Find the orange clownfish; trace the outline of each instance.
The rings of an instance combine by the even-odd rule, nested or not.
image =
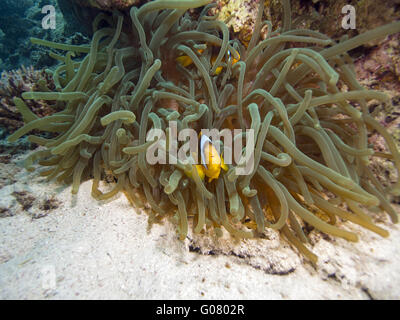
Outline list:
[[[227,167],[225,164],[223,158],[219,154],[217,150],[210,139],[204,134],[200,133],[200,148],[201,162],[203,166],[203,170],[206,176],[209,177],[209,181],[210,183],[213,179],[217,179],[220,175],[221,167],[225,167],[227,171]]]
[[[201,164],[200,168],[204,173],[204,175],[208,177],[208,182],[218,178],[221,171],[221,167],[224,171],[228,171],[228,166],[224,162],[222,155],[220,155],[212,142],[209,137],[201,133],[200,134],[200,146]]]
[[[208,182],[218,178],[221,172],[221,167],[224,171],[228,171],[228,167],[225,163],[222,155],[220,155],[212,142],[209,137],[208,137],[200,132],[200,146],[201,164],[197,164],[195,165],[198,175],[203,181],[206,175],[208,178]],[[192,177],[191,171],[185,172],[187,176]]]

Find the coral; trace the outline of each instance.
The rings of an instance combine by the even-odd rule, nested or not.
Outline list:
[[[366,0],[359,1],[359,0],[306,0],[302,1],[291,1],[293,16],[293,20],[295,27],[317,30],[338,41],[344,35],[352,37],[400,18],[398,14],[400,0],[391,0],[382,2],[378,1]],[[273,0],[265,0],[265,13],[268,19],[272,22],[274,26],[280,25],[282,20],[281,7],[281,1]],[[342,29],[342,19],[344,16],[341,9],[346,5],[350,5],[354,6],[356,15],[356,29]],[[368,45],[375,44],[384,40],[384,38],[368,43],[362,45]]]
[[[213,230],[218,237],[226,231],[236,238],[261,238],[266,229],[279,230],[280,234],[312,262],[316,264],[317,258],[310,250],[308,235],[316,230],[354,242],[358,240],[358,234],[345,228],[350,221],[384,237],[389,235],[387,231],[374,223],[374,212],[386,212],[395,224],[399,218],[387,199],[389,194],[400,195],[400,154],[393,138],[368,109],[368,103],[374,100],[390,103],[390,99],[384,93],[363,88],[357,81],[349,51],[367,42],[400,32],[400,22],[388,24],[355,37],[338,42],[317,31],[292,28],[290,1],[284,0],[281,28],[273,30],[269,21],[265,22],[269,30],[261,42],[263,1],[248,46],[230,38],[228,26],[207,13],[215,4],[207,5],[196,19],[185,13],[186,9],[204,6],[209,0],[168,0],[151,2],[130,11],[131,22],[123,14],[99,15],[94,22],[94,33],[90,47],[55,44],[35,39],[35,43],[69,51],[53,75],[58,90],[51,92],[26,92],[21,96],[25,99],[57,100],[64,104],[65,110],[44,118],[37,117],[23,104],[18,106],[27,124],[8,138],[12,142],[35,129],[59,133],[55,138],[49,139],[33,136],[29,138],[44,147],[26,158],[26,166],[30,171],[35,160],[46,169],[40,174],[61,182],[72,183],[72,192],[77,194],[82,179],[93,178],[92,196],[99,200],[109,199],[122,191],[137,208],[149,208],[150,222],[156,222],[172,215],[181,241],[188,235],[189,224],[193,223],[195,233],[207,233]],[[198,165],[206,167],[206,162],[197,163],[194,159],[199,150],[175,154],[172,149],[185,147],[186,140],[175,143],[172,137],[174,130],[170,125],[175,120],[178,130],[193,128],[196,137],[206,129],[224,130],[234,134],[233,141],[247,140],[254,133],[254,146],[239,147],[239,155],[253,154],[254,167],[244,175],[238,173],[244,164],[236,159],[210,181],[199,176]],[[389,159],[398,173],[393,186],[383,186],[371,171],[370,160],[375,157]],[[368,134],[377,131],[384,139],[389,152],[376,152],[368,142]],[[149,135],[150,128],[168,132],[168,139]],[[149,160],[149,154],[170,159],[167,164]],[[227,140],[213,137],[213,144],[225,147]],[[83,59],[72,59],[71,52],[87,53]],[[101,181],[107,177],[111,182],[104,191]],[[123,28],[124,20],[132,29]],[[224,148],[224,157],[229,150]]]
[[[395,34],[388,37],[378,45],[357,52],[358,56],[355,61],[355,69],[357,78],[364,87],[376,90],[384,90],[391,98],[391,104],[387,105],[373,102],[369,105],[371,112],[373,112],[377,119],[395,139],[398,143],[400,140],[400,98],[399,94],[400,90],[400,34]],[[386,184],[390,181],[394,182],[396,175],[390,163],[390,160],[376,158],[372,164],[378,177],[382,177],[382,183]],[[386,152],[385,144],[381,137],[376,133],[371,135],[369,140],[376,150],[382,152]],[[399,197],[395,197],[392,201],[399,203]]]
[[[297,27],[308,29],[318,30],[323,33],[334,39],[339,39],[344,35],[351,37],[397,19],[400,6],[400,1],[396,0],[384,1],[384,2],[368,0],[359,1],[355,0],[350,1],[346,0],[304,0],[304,1],[291,1],[294,22]],[[259,0],[213,0],[219,5],[214,10],[214,14],[218,14],[218,20],[222,21],[232,28],[236,35],[244,42],[248,42],[254,29],[256,19],[257,7]],[[265,4],[265,14],[268,20],[270,20],[274,26],[278,27],[283,19],[281,14],[282,10],[281,0],[264,0]],[[356,12],[356,30],[347,30],[342,28],[341,23],[343,17],[342,8],[347,4],[354,5]],[[381,38],[375,41],[382,41]]]
[[[377,1],[367,0],[353,0],[349,1],[345,0],[330,0],[326,1],[316,0],[305,1],[293,2],[294,10],[295,14],[294,18],[299,21],[299,26],[307,28],[318,28],[321,32],[325,33],[334,39],[338,39],[344,35],[351,37],[380,26],[386,23],[399,19],[399,13],[400,0]],[[356,15],[356,29],[343,29],[341,23],[344,16],[341,9],[348,4],[354,6]],[[373,42],[363,44],[366,45],[375,44],[385,39],[378,39]]]
[[[227,24],[227,26],[232,28],[233,32],[237,33],[239,39],[244,43],[248,42],[251,37],[251,34],[254,28],[254,24],[256,20],[256,18],[259,1],[251,1],[229,0],[223,0],[221,1],[217,1],[218,5],[213,11],[214,15],[218,13],[218,20],[222,21]]]
[[[81,6],[92,7],[97,8],[103,10],[115,10],[113,9],[123,10],[130,9],[130,7],[139,5],[139,4],[147,2],[149,2],[145,0],[71,0]]]
[[[373,47],[365,53],[355,60],[355,67],[359,81],[370,88],[382,90],[391,90],[400,92],[400,35],[398,34],[387,37],[379,46]]]
[[[21,114],[18,112],[14,102],[14,98],[20,98],[24,92],[35,91],[51,91],[55,89],[55,86],[51,76],[43,70],[35,70],[32,66],[27,68],[23,66],[22,68],[8,72],[4,71],[1,75],[0,84],[0,125],[7,130],[8,133],[12,133],[23,125],[23,120]],[[55,104],[55,101],[33,100],[26,100],[25,102],[33,113],[40,117],[48,116],[60,110],[60,105]]]

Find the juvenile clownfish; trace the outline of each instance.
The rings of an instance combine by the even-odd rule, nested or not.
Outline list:
[[[228,166],[224,163],[224,159],[220,155],[210,139],[204,134],[200,133],[200,150],[202,169],[204,171],[204,175],[208,177],[208,182],[218,178],[221,171],[221,167],[224,171],[228,171]]]
[[[188,56],[187,55],[184,55],[177,57],[176,60],[181,66],[186,67],[192,64],[193,63],[192,59]],[[239,59],[237,59],[233,58],[230,51],[229,50],[227,51],[228,57],[228,62],[232,64],[232,66],[240,60],[240,56],[238,52],[235,50],[237,55]],[[219,55],[215,54],[214,54],[211,58],[211,62],[213,66],[218,56]],[[216,68],[215,74],[218,75],[220,74],[223,68],[224,67],[220,66]],[[196,51],[200,54],[204,52],[203,48]]]

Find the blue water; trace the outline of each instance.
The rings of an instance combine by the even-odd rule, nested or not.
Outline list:
[[[47,40],[61,42],[72,42],[76,43],[88,41],[76,31],[80,30],[78,23],[73,21],[73,13],[68,6],[70,2],[62,0],[42,0],[38,1],[26,0],[1,0],[0,5],[0,71],[18,69],[21,65],[28,66],[32,65],[36,68],[51,67],[57,62],[50,58],[46,50],[30,43],[30,37],[35,37]],[[43,26],[43,22],[51,11],[41,12],[47,5],[54,9],[54,15],[55,28],[47,28]],[[64,7],[62,11],[59,5]],[[66,13],[65,18],[62,12]]]

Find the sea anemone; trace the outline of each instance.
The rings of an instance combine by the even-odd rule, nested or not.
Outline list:
[[[391,101],[384,93],[364,89],[356,80],[352,60],[347,52],[369,41],[400,31],[400,21],[385,25],[355,37],[337,42],[316,31],[291,28],[290,1],[283,0],[284,20],[281,29],[273,31],[270,21],[262,22],[263,4],[262,0],[252,39],[247,48],[238,41],[230,39],[227,25],[206,14],[212,6],[209,0],[158,0],[130,10],[130,19],[116,12],[112,17],[100,14],[93,23],[94,33],[90,47],[57,44],[34,39],[35,43],[69,52],[52,75],[57,89],[52,92],[28,92],[23,94],[24,99],[62,100],[65,110],[39,120],[23,103],[17,105],[27,124],[8,138],[12,142],[34,129],[55,132],[59,135],[52,139],[30,136],[31,140],[44,147],[27,157],[28,169],[36,159],[46,168],[40,175],[72,184],[72,192],[77,193],[82,179],[93,178],[92,196],[100,200],[107,199],[123,191],[134,206],[141,207],[150,204],[152,222],[174,214],[180,239],[184,239],[188,231],[188,220],[193,218],[194,232],[199,234],[213,229],[218,236],[222,234],[222,227],[236,238],[258,238],[268,227],[276,230],[314,264],[318,258],[309,250],[304,225],[353,242],[358,241],[358,235],[345,229],[342,221],[351,221],[386,238],[388,232],[375,224],[367,209],[385,211],[396,224],[398,217],[387,198],[389,192],[368,167],[372,157],[384,157],[392,160],[396,169],[400,171],[400,156],[395,142],[387,131],[369,114],[367,104],[370,100]],[[204,129],[242,130],[232,138],[236,141],[247,138],[246,129],[252,129],[255,139],[253,152],[255,168],[245,176],[236,174],[243,163],[232,162],[212,180],[202,179],[201,171],[193,161],[193,155],[163,164],[146,162],[146,153],[156,142],[171,159],[170,147],[173,141],[145,140],[149,129],[168,130],[169,121],[177,121],[178,130],[191,127],[198,133]],[[386,141],[389,153],[376,153],[368,143],[368,130],[376,130]],[[106,175],[114,177],[115,185],[109,192],[100,191],[100,182]],[[185,13],[187,9],[205,6],[197,20]],[[260,41],[260,31],[265,24],[269,28],[265,40]],[[87,53],[83,59],[72,60],[72,52]],[[400,181],[389,190],[394,194],[400,194]],[[224,147],[226,140],[213,142]]]

